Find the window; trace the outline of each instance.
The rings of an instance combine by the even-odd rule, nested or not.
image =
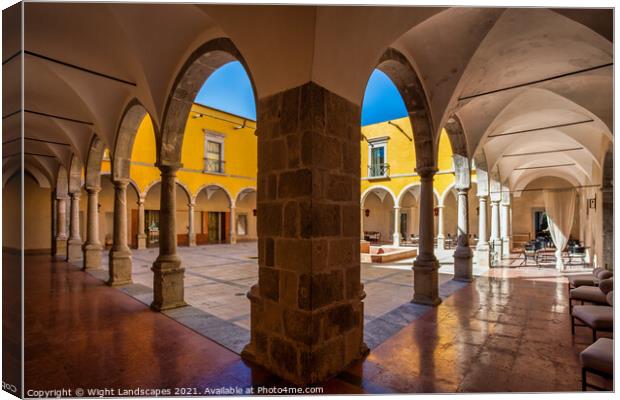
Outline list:
[[[247,215],[245,214],[241,214],[237,215],[237,235],[242,236],[248,235],[247,234]]]
[[[204,159],[205,161],[204,172],[209,173],[215,173],[224,174],[224,136],[216,133],[206,132],[205,143],[205,155]]]
[[[369,139],[369,155],[368,178],[381,178],[389,176],[389,165],[387,162],[387,138]]]

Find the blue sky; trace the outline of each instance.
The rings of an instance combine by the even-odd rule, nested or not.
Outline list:
[[[250,80],[242,65],[238,62],[232,62],[223,66],[212,74],[198,93],[195,102],[254,120],[256,119],[256,111],[253,92]],[[368,82],[364,97],[362,109],[362,125],[366,125],[403,117],[407,115],[404,103],[397,89],[391,81],[382,71],[374,70]]]

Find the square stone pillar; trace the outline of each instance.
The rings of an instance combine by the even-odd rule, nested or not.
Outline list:
[[[273,373],[296,384],[305,385],[322,381],[339,373],[366,354],[368,349],[363,342],[363,288],[360,281],[360,203],[360,136],[359,107],[311,82],[304,85],[260,100],[258,107],[258,195],[259,281],[248,294],[251,301],[251,340],[241,355],[263,366]]]
[[[114,209],[113,242],[112,247],[109,253],[109,277],[107,284],[113,286],[118,286],[132,283],[132,265],[131,252],[127,243],[127,218],[126,191],[129,181],[126,179],[119,179],[113,181],[115,191],[114,196]]]

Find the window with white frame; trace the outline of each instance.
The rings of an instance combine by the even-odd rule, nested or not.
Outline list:
[[[205,132],[205,141],[204,172],[211,173],[224,173],[225,169],[224,168],[225,163],[224,158],[224,137],[223,135],[211,132]]]
[[[368,158],[369,162],[368,169],[368,178],[374,178],[387,177],[389,174],[389,165],[387,162],[387,137],[368,139]]]

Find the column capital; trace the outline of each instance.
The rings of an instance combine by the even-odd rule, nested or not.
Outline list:
[[[69,197],[72,199],[79,199],[81,197],[81,193],[79,192],[69,192]]]
[[[402,208],[399,206],[394,206],[394,208],[393,206],[394,210],[399,210]]]
[[[479,199],[479,200],[487,202],[488,200],[488,195],[479,195],[481,194],[477,195],[477,196]]]
[[[434,166],[423,166],[421,167],[415,169],[415,170],[418,175],[423,179],[427,179],[431,178],[435,175],[438,170],[438,168]]]
[[[140,205],[144,205],[146,199],[145,196],[140,195],[139,197],[138,195],[137,204]]]
[[[455,190],[460,194],[468,194],[470,187],[455,187]]]
[[[191,201],[188,203],[188,207],[192,208],[196,206],[196,202],[195,201]]]
[[[116,180],[112,180],[112,182],[115,188],[126,188],[129,184],[129,179],[114,179]]]
[[[169,164],[165,164],[157,163],[156,166],[160,169],[162,178],[164,176],[166,176],[175,177],[178,170],[183,167],[182,163]]]
[[[96,194],[101,191],[101,186],[96,185],[94,186],[85,186],[85,190],[86,190],[88,194]]]
[[[441,204],[439,204],[435,206],[437,208],[441,210],[441,209],[445,208],[445,205]]]

